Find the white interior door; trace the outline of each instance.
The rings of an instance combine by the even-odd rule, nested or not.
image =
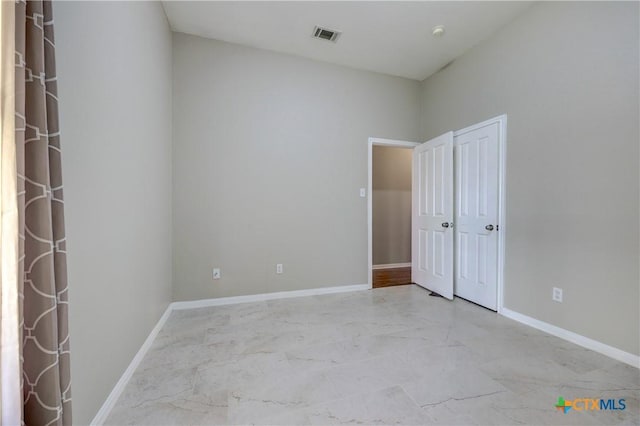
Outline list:
[[[414,148],[413,156],[412,215],[412,281],[417,284],[449,299],[453,299],[453,258],[454,254],[452,225],[453,217],[453,132],[449,132]]]
[[[455,160],[456,178],[455,189],[456,199],[455,230],[456,242],[455,291],[456,295],[493,310],[497,310],[498,248],[498,200],[499,192],[498,161],[499,123],[494,123],[462,134],[457,134],[455,140]]]

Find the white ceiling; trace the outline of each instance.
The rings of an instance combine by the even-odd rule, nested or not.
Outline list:
[[[339,2],[315,1],[282,2],[262,1],[253,2],[235,1],[163,1],[164,7],[171,26],[174,31],[295,55],[356,68],[419,80],[424,79],[503,26],[528,7],[532,2],[515,1],[501,2],[467,1],[411,2],[389,1],[370,2],[366,1]],[[343,32],[336,44],[310,37],[316,24]],[[431,28],[437,25],[444,25],[447,31],[443,37],[437,39],[431,35]]]

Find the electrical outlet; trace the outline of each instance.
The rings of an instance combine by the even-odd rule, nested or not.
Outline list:
[[[221,272],[220,268],[214,268],[213,271],[213,279],[216,280],[220,279],[221,277]]]
[[[283,264],[277,264],[276,267],[276,273],[278,274],[282,274],[283,272]]]
[[[366,188],[360,188],[360,192],[359,193],[360,197],[365,198],[366,196]]]
[[[554,287],[553,290],[552,296],[552,300],[558,302],[562,303],[563,301],[563,290],[560,288]]]

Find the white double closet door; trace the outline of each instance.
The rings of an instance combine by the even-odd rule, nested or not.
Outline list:
[[[455,133],[449,132],[416,147],[413,154],[412,223],[412,281],[449,299],[456,295],[493,310],[497,310],[499,223],[499,151],[501,131],[499,122],[495,121]]]

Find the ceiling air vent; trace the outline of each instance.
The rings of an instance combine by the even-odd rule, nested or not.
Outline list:
[[[313,37],[324,40],[331,41],[335,43],[339,37],[341,33],[340,31],[333,30],[317,26],[313,30]]]

